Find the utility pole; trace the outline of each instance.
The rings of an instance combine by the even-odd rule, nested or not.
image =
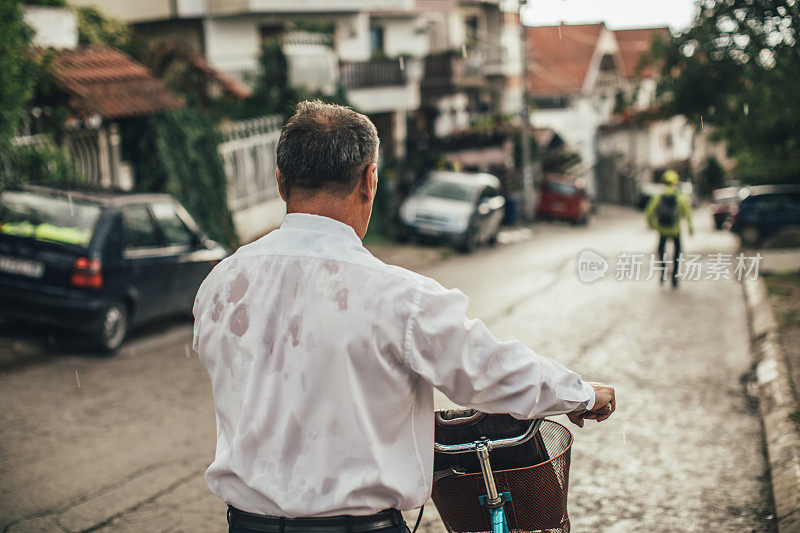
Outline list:
[[[532,161],[530,148],[531,130],[528,103],[529,98],[528,87],[528,51],[526,29],[522,19],[522,12],[528,0],[520,0],[519,15],[522,64],[522,115],[521,138],[522,172],[523,198],[523,207],[522,212],[526,221],[530,222],[534,220],[535,210],[534,169]]]

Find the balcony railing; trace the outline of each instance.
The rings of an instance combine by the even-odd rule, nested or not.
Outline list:
[[[391,58],[357,62],[347,61],[340,62],[340,84],[345,89],[358,89],[405,85],[408,79],[404,63],[402,58]]]
[[[499,46],[479,45],[467,48],[466,63],[466,76],[482,78],[488,75],[502,75],[508,62],[505,50]]]
[[[461,85],[465,73],[466,65],[464,59],[458,55],[449,53],[427,56],[424,61],[424,74],[419,87],[429,96],[436,96],[453,91]]]

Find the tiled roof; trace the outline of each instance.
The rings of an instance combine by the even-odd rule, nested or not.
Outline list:
[[[54,64],[58,84],[73,97],[71,102],[76,111],[87,114],[96,113],[107,119],[129,117],[150,114],[179,108],[185,105],[184,100],[170,91],[161,80],[157,79],[150,70],[117,49],[103,46],[86,46],[59,52]]]
[[[605,27],[603,23],[584,25],[568,25],[529,27],[526,32],[527,42],[529,49],[529,91],[534,96],[573,94],[581,92],[599,36]]]
[[[620,50],[620,56],[622,60],[622,74],[628,78],[637,77],[647,78],[655,76],[657,71],[651,64],[642,68],[641,72],[636,73],[643,55],[650,51],[652,43],[655,38],[664,39],[671,39],[671,34],[668,28],[664,27],[661,28],[650,28],[640,29],[618,30],[614,31]]]

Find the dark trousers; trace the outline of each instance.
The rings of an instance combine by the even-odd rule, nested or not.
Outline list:
[[[405,525],[401,525],[399,526],[394,526],[387,529],[382,529],[378,531],[381,533],[410,533],[409,528]],[[229,533],[253,533],[254,530],[231,527],[229,527]]]
[[[356,517],[342,516],[326,518],[309,519],[305,518],[291,519],[265,516],[241,512],[229,506],[228,517],[229,533],[258,533],[265,532],[284,533],[303,533],[307,532],[322,533],[356,533],[363,532],[398,533],[410,533],[399,511],[389,510],[365,517]]]
[[[679,258],[681,251],[681,241],[679,235],[674,237],[665,235],[660,235],[658,247],[658,259],[663,265],[667,240],[672,238],[674,245],[672,276],[673,283],[677,283],[677,278],[679,267]],[[661,277],[660,280],[666,279],[666,268],[665,268]]]

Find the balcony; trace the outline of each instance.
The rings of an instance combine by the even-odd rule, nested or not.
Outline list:
[[[465,60],[461,57],[452,53],[427,56],[424,61],[423,76],[420,85],[421,90],[425,99],[432,98],[436,98],[450,94],[457,91],[461,87],[466,71],[466,65]]]
[[[375,10],[375,0],[304,0],[300,2],[293,2],[285,0],[210,0],[210,7],[212,14],[220,16],[250,13],[355,13]],[[398,11],[411,11],[414,7],[414,0],[381,0],[380,5],[381,10]]]
[[[498,45],[489,46],[484,44],[473,46],[467,48],[465,81],[481,84],[485,83],[486,76],[501,76],[505,75],[507,71],[508,59],[506,51],[502,46]]]
[[[422,66],[418,60],[398,58],[364,61],[342,61],[339,66],[339,78],[341,87],[347,91],[348,97],[359,110],[368,113],[375,113],[412,110],[419,106],[419,80],[421,76]]]
[[[349,61],[340,62],[340,84],[345,90],[405,85],[407,78],[404,66],[399,58],[355,62]]]

